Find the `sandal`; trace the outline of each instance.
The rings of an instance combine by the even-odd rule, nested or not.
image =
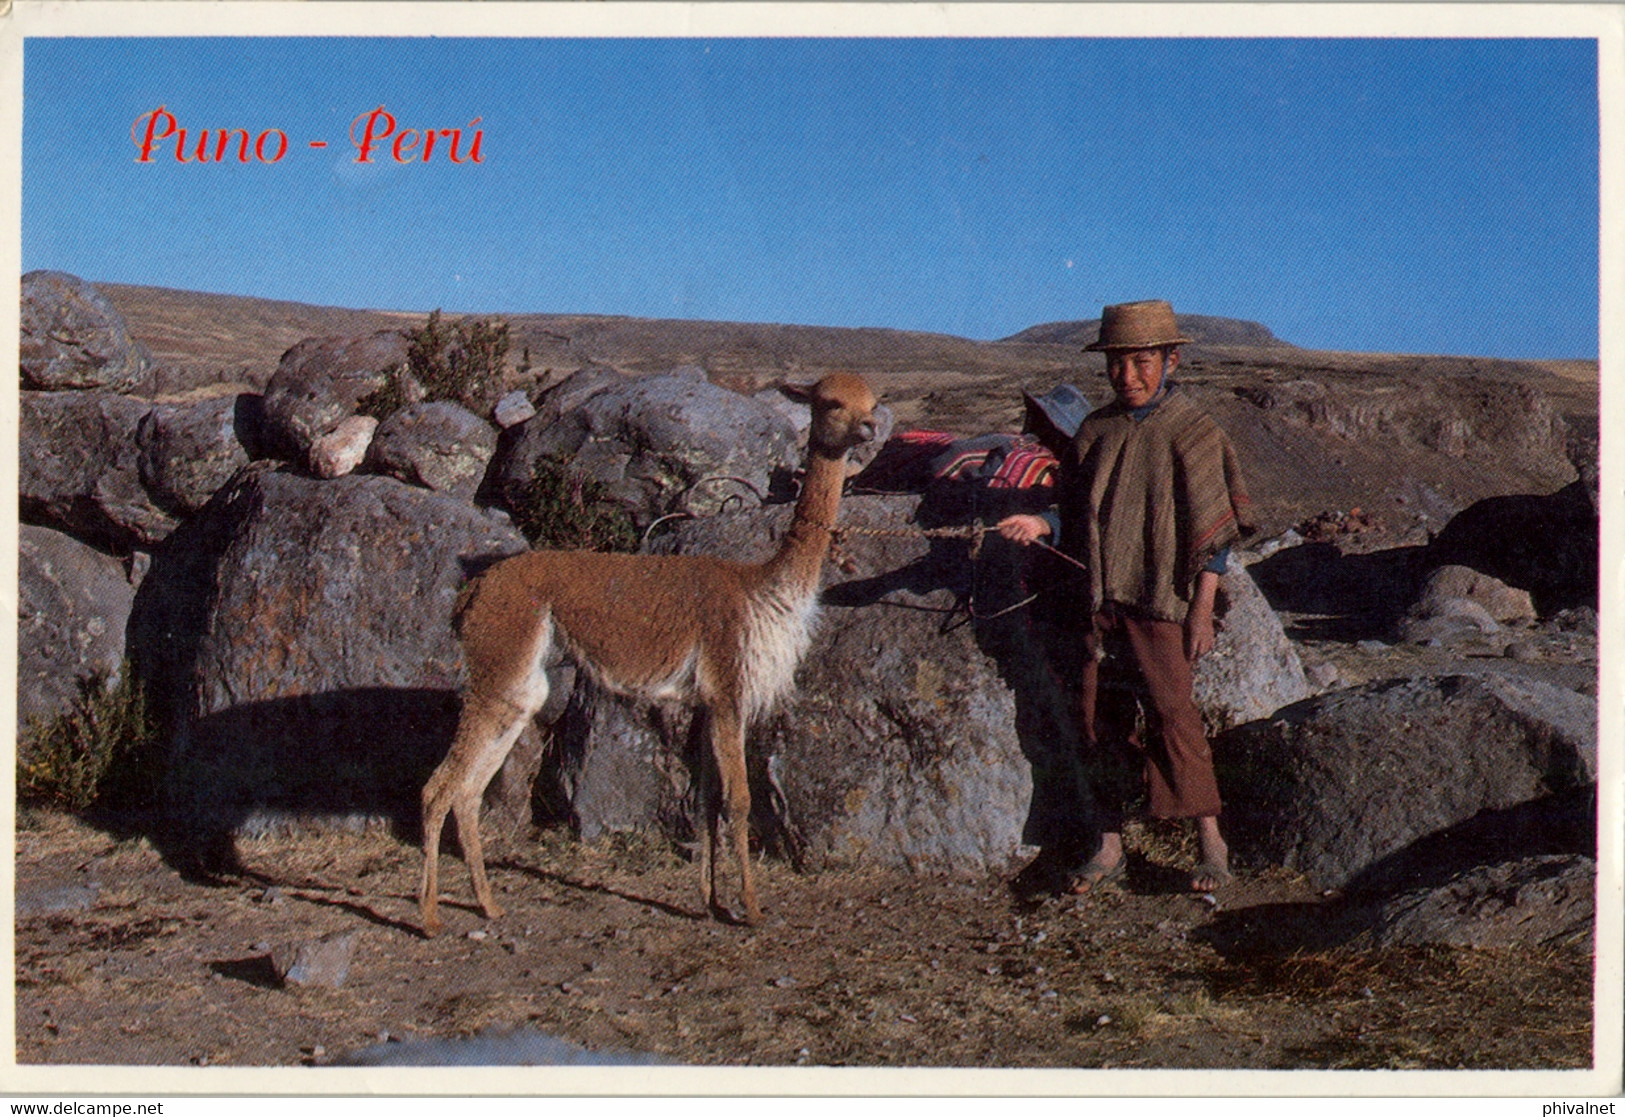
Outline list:
[[[1233,882],[1234,878],[1226,866],[1213,862],[1202,862],[1193,870],[1190,883],[1191,891],[1198,894],[1210,894]]]
[[[1080,868],[1068,874],[1064,890],[1073,895],[1085,895],[1103,885],[1119,880],[1125,875],[1127,868],[1127,858],[1125,853],[1113,866],[1107,866],[1092,858]]]

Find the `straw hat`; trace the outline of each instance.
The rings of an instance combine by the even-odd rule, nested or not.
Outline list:
[[[1090,351],[1134,350],[1190,343],[1190,339],[1181,334],[1170,304],[1163,300],[1149,300],[1103,307],[1099,339],[1085,348]]]

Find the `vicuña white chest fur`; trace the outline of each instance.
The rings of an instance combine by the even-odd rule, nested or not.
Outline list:
[[[809,646],[818,612],[817,587],[767,587],[752,595],[748,601],[741,636],[741,651],[743,667],[743,711],[747,721],[768,709],[791,688],[796,668]]]

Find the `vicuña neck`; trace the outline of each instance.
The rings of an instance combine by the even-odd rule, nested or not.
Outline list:
[[[778,553],[768,564],[776,577],[789,579],[809,587],[816,586],[823,562],[831,545],[831,530],[835,525],[846,475],[845,453],[834,456],[815,450],[810,453],[802,489],[795,508],[791,525]]]

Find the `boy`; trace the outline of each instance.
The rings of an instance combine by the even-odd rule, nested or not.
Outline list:
[[[1104,352],[1115,401],[1086,418],[1062,461],[1058,518],[1017,514],[999,522],[999,532],[1022,545],[1058,532],[1060,549],[1088,569],[1089,626],[1083,638],[1088,652],[1080,685],[1081,727],[1091,769],[1103,776],[1098,792],[1105,817],[1100,848],[1069,875],[1068,889],[1079,895],[1122,876],[1127,866],[1120,832],[1133,787],[1124,770],[1139,767],[1153,818],[1195,818],[1202,857],[1189,882],[1193,891],[1210,892],[1231,881],[1226,844],[1218,827],[1220,803],[1208,740],[1192,695],[1193,664],[1214,646],[1214,603],[1229,545],[1248,530],[1249,505],[1233,449],[1220,428],[1183,395],[1171,379],[1185,342],[1168,302],[1157,300],[1105,307],[1098,340],[1086,348]],[[1135,729],[1137,706],[1143,709],[1149,739],[1142,741]]]

